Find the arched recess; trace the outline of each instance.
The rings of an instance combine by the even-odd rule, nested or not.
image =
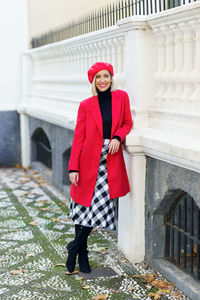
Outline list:
[[[164,221],[166,233],[165,236],[165,258],[175,265],[180,268],[185,272],[188,273],[200,281],[200,210],[193,198],[183,190],[179,192],[179,196],[172,204],[168,212],[165,216]]]
[[[69,176],[68,170],[69,160],[71,152],[71,147],[69,148],[63,153],[62,160],[63,167],[62,170],[63,170],[62,183],[64,185],[70,185]]]
[[[32,160],[34,161],[38,161],[44,164],[47,168],[52,169],[52,151],[50,142],[46,134],[42,128],[37,128],[34,132],[31,138],[32,144]]]

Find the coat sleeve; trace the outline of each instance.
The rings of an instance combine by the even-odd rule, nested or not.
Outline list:
[[[130,106],[130,103],[128,95],[125,91],[123,96],[124,98],[124,108],[123,119],[121,127],[118,128],[114,134],[115,136],[119,136],[121,138],[121,142],[123,142],[126,136],[130,131],[132,127],[133,123],[132,118]]]
[[[79,108],[77,118],[76,125],[74,133],[74,137],[72,145],[70,158],[69,163],[69,170],[75,170],[79,171],[79,160],[82,148],[85,138],[85,121],[86,119],[84,106],[81,102]]]

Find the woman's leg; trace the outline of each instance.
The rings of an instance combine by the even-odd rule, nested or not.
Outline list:
[[[67,247],[68,253],[68,257],[66,262],[66,266],[69,272],[73,272],[75,268],[76,262],[76,258],[78,253],[79,253],[80,259],[80,261],[82,272],[85,270],[89,272],[88,269],[82,267],[83,263],[85,264],[86,261],[88,262],[88,258],[86,259],[87,255],[87,239],[92,229],[91,227],[87,227],[80,225],[75,224],[75,239],[68,244]]]
[[[66,266],[69,272],[73,272],[75,268],[76,262],[76,260],[77,254],[80,248],[82,240],[82,236],[83,226],[75,224],[75,239],[68,244],[67,247],[68,253],[68,257],[66,262]]]
[[[86,273],[90,273],[91,271],[91,270],[88,259],[87,241],[89,235],[93,228],[91,227],[84,227],[83,232],[83,239],[81,247],[78,253],[78,260],[81,273],[82,272]]]

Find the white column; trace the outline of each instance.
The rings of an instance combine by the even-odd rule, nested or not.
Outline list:
[[[24,108],[24,104],[30,103],[29,102],[31,96],[32,88],[32,60],[31,56],[28,52],[23,54],[22,59],[22,76],[23,74],[22,81],[22,100],[19,106],[18,107],[18,111],[20,114],[20,122],[21,144],[21,155],[22,167],[26,167],[30,166],[30,144],[29,123],[29,117],[28,117]]]
[[[137,136],[129,136],[126,141],[128,153],[125,154],[125,159],[127,167],[129,177],[131,192],[124,197],[119,199],[119,208],[118,231],[118,238],[119,248],[132,263],[140,262],[144,260],[145,250],[145,183],[146,163],[146,159],[144,154],[141,149],[139,139],[137,142]]]
[[[127,91],[130,97],[131,105],[133,108],[135,116],[134,121],[134,128],[139,129],[148,127],[148,109],[154,101],[155,94],[156,88],[156,83],[154,79],[154,74],[157,68],[157,49],[155,41],[155,36],[153,32],[145,21],[136,21],[137,19],[132,18],[132,22],[125,23],[124,21],[117,23],[125,33],[124,60],[124,70],[127,82],[126,83]]]

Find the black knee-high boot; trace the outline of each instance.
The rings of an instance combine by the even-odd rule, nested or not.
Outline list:
[[[76,263],[76,259],[78,252],[81,247],[83,240],[83,226],[75,224],[75,239],[68,244],[67,247],[68,253],[68,257],[66,262],[66,266],[69,272],[73,272],[75,268]]]
[[[81,248],[79,249],[78,256],[78,260],[81,273],[82,272],[86,273],[90,273],[91,271],[91,270],[88,259],[87,241],[87,239],[89,235],[93,228],[91,227],[84,227],[83,232],[83,238]]]

